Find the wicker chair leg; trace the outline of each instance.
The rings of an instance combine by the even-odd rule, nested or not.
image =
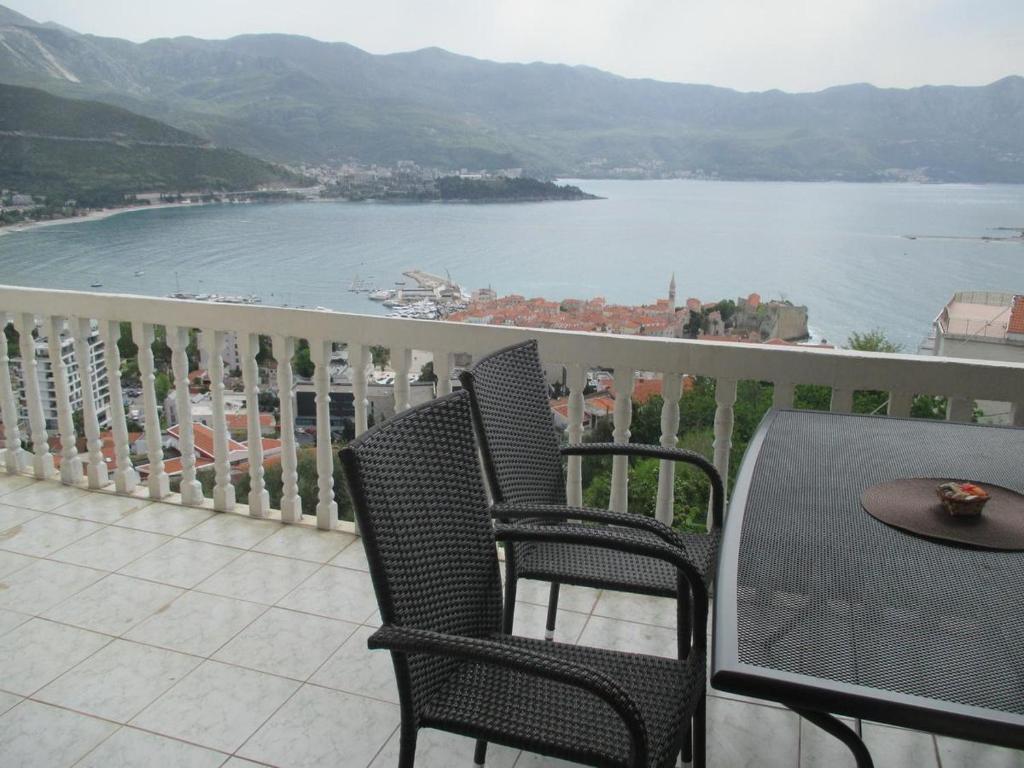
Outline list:
[[[400,750],[398,764],[398,768],[414,768],[417,737],[417,729],[413,726],[409,726],[403,721],[400,734]]]
[[[702,693],[698,702],[692,721],[693,751],[693,768],[706,768],[707,757],[706,752],[707,745],[706,726],[706,693]]]
[[[514,617],[517,588],[517,580],[514,574],[508,568],[506,579],[504,603],[503,608],[502,631],[506,634],[512,634],[514,622]]]
[[[486,753],[488,742],[481,740],[477,740],[476,742],[474,754],[474,765],[477,768],[482,768],[485,764]]]
[[[550,587],[545,636],[545,640],[553,641],[557,615],[557,609],[559,597],[560,586],[557,582],[552,582]]]

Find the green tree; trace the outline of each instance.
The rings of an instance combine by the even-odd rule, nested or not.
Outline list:
[[[315,516],[319,491],[316,452],[315,447],[304,447],[299,450],[297,456],[298,491],[303,514]],[[338,455],[341,444],[334,444],[331,451],[333,462],[334,499],[338,505],[340,519],[353,520],[353,513]],[[264,484],[270,497],[271,506],[279,508],[283,492],[282,466],[278,463],[265,467]],[[247,473],[239,478],[235,486],[236,500],[240,503],[247,503],[252,481]],[[214,484],[214,473],[210,470],[204,470],[205,477],[201,479],[205,492],[211,495]]]
[[[387,347],[379,345],[372,345],[369,347],[374,365],[379,366],[381,370],[384,370],[390,361],[390,349]]]
[[[296,346],[296,351],[291,362],[297,375],[307,379],[312,377],[315,370],[315,365],[311,359],[308,341],[304,339],[299,339]]]
[[[162,404],[166,398],[171,388],[171,381],[167,374],[162,371],[155,373],[154,382],[156,397],[158,404]]]

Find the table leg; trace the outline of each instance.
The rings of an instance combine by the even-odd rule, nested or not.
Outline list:
[[[874,764],[869,752],[857,732],[847,726],[841,721],[831,715],[811,710],[807,710],[794,707],[789,707],[796,713],[824,730],[831,735],[843,742],[853,754],[858,768],[873,768]]]

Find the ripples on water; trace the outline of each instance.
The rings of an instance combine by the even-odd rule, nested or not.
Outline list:
[[[444,273],[468,288],[490,285],[499,292],[558,298],[602,295],[612,302],[643,303],[665,295],[671,273],[675,271],[680,301],[692,295],[707,300],[758,292],[765,298],[784,297],[809,307],[811,328],[830,340],[843,341],[850,331],[881,327],[912,352],[951,293],[958,290],[1024,291],[1024,245],[967,239],[905,239],[906,234],[973,238],[1014,234],[993,229],[1024,225],[1024,187],[702,182],[694,181],[574,181],[604,199],[596,201],[477,205],[325,203],[210,206],[148,211],[0,236],[0,282],[87,290],[94,281],[104,283],[101,290],[162,295],[175,290],[261,295],[266,303],[330,307],[355,312],[382,312],[382,307],[347,289],[355,275],[388,288],[409,268]]]

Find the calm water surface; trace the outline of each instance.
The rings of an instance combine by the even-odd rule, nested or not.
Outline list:
[[[911,351],[928,331],[931,321],[954,291],[970,289],[1024,292],[1024,243],[983,242],[981,236],[1013,236],[996,227],[1024,227],[1024,186],[951,186],[669,181],[583,181],[580,186],[607,199],[597,201],[477,205],[414,205],[326,203],[204,206],[142,212],[0,236],[0,283],[89,290],[90,283],[104,283],[100,290],[160,295],[175,291],[259,294],[267,304],[314,305],[374,314],[384,309],[347,289],[356,274],[380,287],[391,287],[404,270],[418,268],[441,274],[447,269],[463,287],[491,286],[499,292],[558,298],[602,295],[614,302],[643,303],[665,295],[671,273],[675,271],[680,300],[693,295],[708,300],[759,292],[764,298],[783,297],[808,306],[814,333],[841,342],[852,331],[880,327]]]

